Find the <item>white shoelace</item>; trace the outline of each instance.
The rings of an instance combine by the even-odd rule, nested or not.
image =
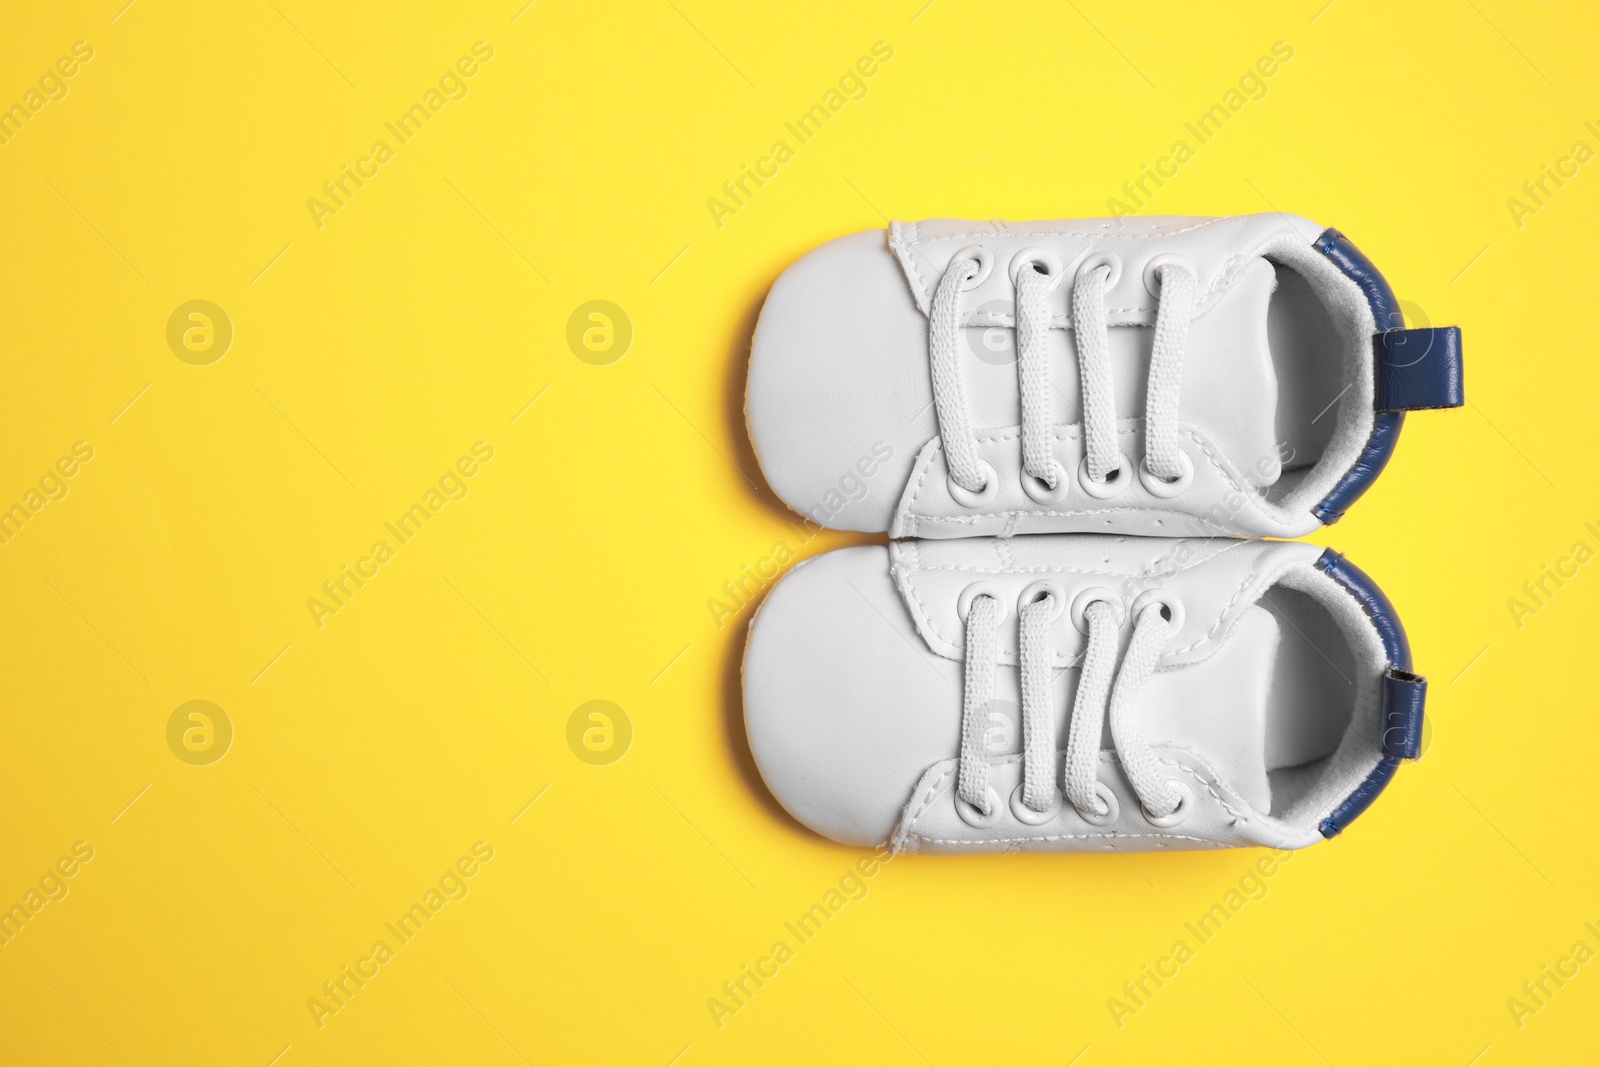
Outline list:
[[[1140,692],[1152,673],[1173,627],[1163,603],[1153,602],[1140,609],[1121,669],[1116,669],[1119,624],[1115,610],[1106,601],[1094,601],[1084,611],[1089,638],[1069,726],[1064,780],[1066,797],[1080,811],[1097,817],[1110,814],[1097,773],[1103,725],[1109,713],[1114,750],[1148,816],[1162,820],[1176,813],[1184,799],[1162,773],[1153,750],[1132,714]],[[1054,594],[1046,593],[1020,608],[1020,662],[1023,732],[1023,802],[1032,813],[1047,814],[1055,803],[1055,744],[1052,735],[1050,626],[1060,609]],[[999,601],[983,592],[972,599],[965,626],[965,681],[957,795],[986,819],[998,815],[999,798],[987,782],[991,756],[985,744],[987,706],[992,701],[998,656],[997,633],[1001,616]]]
[[[1181,486],[1192,467],[1178,445],[1178,401],[1183,357],[1197,286],[1193,272],[1170,261],[1155,268],[1160,291],[1147,388],[1144,468],[1146,477],[1171,486]],[[935,291],[930,312],[930,356],[935,411],[953,485],[986,502],[994,490],[989,465],[979,459],[959,364],[961,293],[983,267],[969,255],[951,262]],[[1106,289],[1113,268],[1102,261],[1079,274],[1073,285],[1072,307],[1081,385],[1085,446],[1084,475],[1103,486],[1131,476],[1117,443],[1116,413],[1111,378]],[[1061,488],[1065,473],[1053,455],[1051,398],[1046,343],[1050,326],[1046,297],[1052,286],[1051,276],[1026,266],[1016,273],[1016,327],[1024,473],[1052,491]]]

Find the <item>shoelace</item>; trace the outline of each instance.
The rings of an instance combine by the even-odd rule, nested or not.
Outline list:
[[[1113,815],[1115,798],[1097,776],[1102,729],[1109,713],[1114,748],[1148,818],[1158,824],[1178,816],[1184,793],[1163,775],[1153,750],[1132,715],[1139,693],[1153,672],[1162,649],[1174,629],[1170,607],[1156,599],[1137,606],[1134,631],[1120,670],[1116,669],[1119,624],[1116,611],[1108,601],[1098,598],[1082,609],[1089,636],[1069,727],[1065,772],[1065,797],[1092,822]],[[1059,591],[1025,591],[1019,611],[1023,747],[1023,783],[1011,806],[1021,820],[1037,823],[1053,818],[1061,804],[1055,785],[1055,743],[1052,735],[1050,627],[1064,607]],[[978,816],[967,820],[985,826],[999,817],[1002,802],[987,780],[991,756],[986,746],[987,708],[993,698],[1002,610],[995,596],[982,592],[972,598],[965,624],[965,678],[957,795]]]
[[[1193,271],[1170,259],[1151,269],[1160,289],[1147,390],[1145,423],[1146,451],[1140,465],[1141,480],[1155,495],[1173,496],[1188,486],[1193,464],[1178,446],[1178,399],[1182,363],[1197,286]],[[978,507],[992,500],[998,486],[994,468],[979,458],[958,361],[961,293],[986,270],[971,249],[959,253],[944,273],[935,292],[930,313],[931,374],[940,438],[947,454],[952,492],[967,507]],[[1117,444],[1116,413],[1111,379],[1106,294],[1114,264],[1095,256],[1080,270],[1072,289],[1072,308],[1082,395],[1085,455],[1078,474],[1085,489],[1095,496],[1113,496],[1127,486],[1131,473]],[[1039,258],[1016,270],[1016,334],[1021,405],[1024,484],[1034,499],[1051,505],[1066,496],[1068,481],[1052,450],[1052,408],[1046,346],[1049,328],[1047,296],[1057,280],[1040,268],[1049,265]]]

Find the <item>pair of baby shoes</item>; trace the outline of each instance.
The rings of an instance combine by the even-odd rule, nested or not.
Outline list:
[[[1075,851],[1263,845],[1296,849],[1339,833],[1421,749],[1425,688],[1392,605],[1366,575],[1335,553],[1288,540],[1335,521],[1375,480],[1394,451],[1405,412],[1463,404],[1459,329],[1406,327],[1390,285],[1342,233],[1273,213],[1231,218],[1106,219],[1009,224],[935,220],[840,238],[810,253],[779,277],[763,307],[752,348],[745,413],[764,474],[780,498],[819,527],[888,533],[890,543],[833,551],[800,564],[771,591],[752,624],[743,667],[747,737],[767,786],[794,817],[834,841],[930,852]]]

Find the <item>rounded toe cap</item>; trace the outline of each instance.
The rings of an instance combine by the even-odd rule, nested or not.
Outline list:
[[[762,309],[752,344],[745,410],[749,432],[767,481],[785,503],[821,526],[870,532],[887,530],[918,450],[930,435],[931,412],[924,412],[932,398],[926,359],[926,323],[881,230],[838,238],[810,252],[778,277]]]
[[[860,846],[888,840],[920,775],[930,765],[955,753],[959,741],[960,683],[958,665],[931,654],[915,631],[889,573],[889,551],[881,545],[837,550],[801,564],[772,590],[753,623],[744,661],[745,718],[749,743],[764,780],[778,801],[801,822],[829,839]]]

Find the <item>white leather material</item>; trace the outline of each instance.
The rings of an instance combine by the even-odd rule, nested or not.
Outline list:
[[[1302,218],[1273,214],[1220,219],[1163,218],[1004,224],[936,220],[840,238],[811,252],[778,278],[762,310],[752,346],[746,410],[750,434],[767,480],[783,501],[822,526],[930,538],[1077,531],[1169,536],[1230,534],[1299,536],[1321,525],[1309,509],[1353,462],[1371,427],[1371,318],[1359,289],[1310,246],[1322,228]],[[1177,497],[1159,498],[1133,477],[1119,496],[1099,500],[1074,483],[1065,500],[1048,507],[1031,500],[1021,485],[1020,409],[1010,262],[1024,248],[1041,248],[1059,256],[1067,273],[1092,254],[1114,252],[1122,264],[1108,291],[1112,375],[1121,449],[1136,465],[1144,451],[1143,413],[1156,299],[1146,287],[1145,269],[1156,255],[1182,255],[1199,279],[1179,393],[1180,446],[1195,467],[1194,483]],[[1262,492],[1281,477],[1275,422],[1279,385],[1269,343],[1267,307],[1276,281],[1271,259],[1301,272],[1339,327],[1351,388],[1326,418],[1341,421],[1335,443],[1286,500]],[[997,498],[977,510],[961,505],[950,492],[932,403],[927,316],[932,291],[955,253],[973,244],[989,250],[995,265],[975,290],[963,294],[963,382],[981,457],[1000,474]],[[1070,279],[1051,291],[1048,345],[1056,459],[1074,473],[1082,456],[1079,378],[1070,318]],[[863,487],[849,473],[876,447],[892,456]]]
[[[1265,560],[1316,557],[1322,549],[1309,544],[1229,539],[1155,539],[1124,537],[1077,537],[1065,542],[1072,551],[1064,552],[1060,537],[1009,539],[978,538],[947,541],[897,541],[888,546],[893,576],[919,637],[932,653],[956,661],[964,660],[963,623],[958,613],[958,598],[966,587],[985,580],[999,588],[1003,604],[1014,605],[1029,584],[1044,578],[1059,580],[1069,600],[1085,588],[1104,588],[1118,613],[1125,615],[1138,596],[1151,589],[1169,589],[1184,601],[1185,614],[1160,661],[1162,668],[1198,663],[1215,654],[1245,611],[1257,600],[1277,569]],[[1055,667],[1074,665],[1082,655],[1086,639],[1065,617],[1057,621]],[[1018,635],[1014,626],[999,635],[1000,663],[1018,666]]]
[[[1194,315],[1200,317],[1238,281],[1238,271],[1259,254],[1253,251],[1269,238],[1289,230],[1309,245],[1325,228],[1300,217],[1274,213],[1218,218],[1167,216],[1005,223],[943,219],[891,224],[888,243],[905,271],[919,309],[926,314],[939,279],[958,251],[977,244],[991,252],[995,266],[986,279],[963,296],[975,309],[991,301],[1011,301],[1013,292],[1008,266],[1022,250],[1037,247],[1058,253],[1069,279],[1081,262],[1096,254],[1109,252],[1121,260],[1121,269],[1108,288],[1108,322],[1113,325],[1154,325],[1158,303],[1145,284],[1144,268],[1150,260],[1163,253],[1179,253],[1193,266],[1199,284]],[[1070,326],[1070,291],[1064,283],[1049,295],[1052,327]],[[968,315],[968,321],[993,321],[1014,326],[1011,316]]]
[[[919,781],[891,844],[898,851],[945,853],[1140,851],[1242,847],[1261,843],[1244,833],[1249,813],[1221,784],[1197,754],[1156,746],[1157,756],[1173,777],[1189,786],[1197,800],[1195,812],[1180,826],[1166,829],[1153,826],[1143,817],[1116,759],[1109,753],[1102,754],[1099,777],[1119,798],[1118,818],[1108,826],[1093,826],[1075,816],[1069,805],[1062,817],[1042,827],[1004,819],[992,830],[978,831],[959,818],[954,801],[956,760],[949,759],[929,768]],[[1021,781],[1021,758],[1012,756],[991,768],[991,783],[1003,797]],[[1316,842],[1311,838],[1271,843],[1274,848],[1302,847]]]
[[[1247,844],[1300,847],[1321,839],[1315,826],[1376,764],[1382,642],[1347,594],[1313,566],[1322,549],[1302,543],[1052,535],[1014,540],[982,539],[850,548],[824,554],[796,568],[770,592],[753,622],[743,667],[748,738],[764,780],[782,805],[804,824],[833,840],[864,845],[891,840],[898,849],[976,851],[1192,848]],[[1112,827],[1091,826],[1069,803],[1053,821],[1035,827],[1005,816],[995,827],[979,830],[959,818],[954,803],[955,761],[960,749],[963,667],[957,604],[963,589],[977,582],[992,583],[1007,613],[1000,626],[1000,661],[990,719],[991,783],[1005,797],[1021,781],[1016,597],[1041,578],[1059,582],[1069,603],[1082,589],[1103,588],[1126,605],[1146,589],[1164,589],[1183,601],[1183,617],[1138,701],[1136,716],[1162,764],[1195,794],[1194,811],[1178,826],[1164,830],[1147,822],[1105,731],[1099,777],[1117,796],[1121,814]],[[1267,693],[1286,687],[1273,673],[1279,641],[1301,640],[1281,630],[1265,594],[1288,577],[1311,596],[1334,600],[1356,656],[1351,692],[1356,711],[1341,743],[1344,761],[1316,795],[1316,809],[1274,815],[1266,761]],[[1063,750],[1084,641],[1066,612],[1051,628],[1057,667],[1051,704],[1058,753]]]
[[[807,254],[778,278],[761,310],[753,342],[745,408],[751,440],[770,487],[790,507],[823,527],[886,532],[919,450],[936,434],[928,360],[927,321],[916,306],[881,230],[837,239]],[[839,492],[861,457],[871,455],[878,441],[892,454],[861,494]]]
[[[1142,694],[1143,722],[1151,737],[1164,738],[1173,751],[1203,755],[1215,773],[1254,810],[1270,810],[1271,798],[1265,757],[1267,703],[1277,647],[1283,637],[1274,614],[1255,603],[1244,609],[1204,671],[1168,669],[1155,673]]]
[[[961,708],[961,665],[927,653],[909,627],[881,546],[833,551],[798,565],[768,593],[751,624],[743,669],[746,734],[766,784],[783,806],[805,825],[836,841],[865,845],[887,841],[914,784],[928,766],[957,753]],[[1018,700],[1013,671],[1009,699]]]

